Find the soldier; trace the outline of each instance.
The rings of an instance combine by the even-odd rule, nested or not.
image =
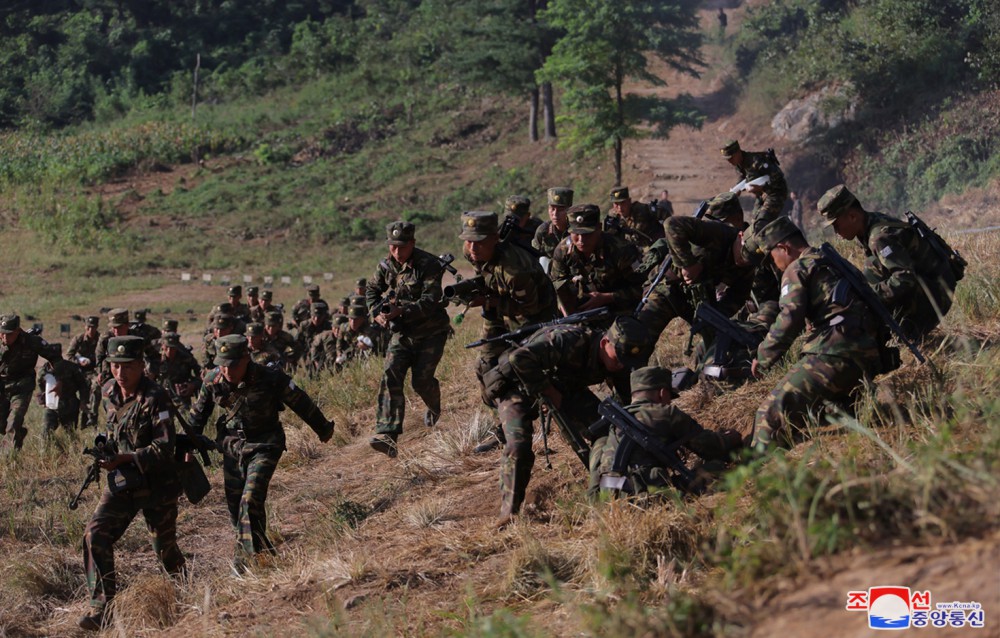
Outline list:
[[[36,378],[36,385],[39,391],[36,397],[39,405],[45,408],[43,418],[45,439],[49,439],[60,425],[68,430],[76,429],[79,420],[81,403],[88,397],[89,384],[80,367],[72,361],[61,358],[55,361],[48,361],[39,368]],[[62,345],[57,343],[49,346],[62,355]]]
[[[484,375],[484,397],[498,408],[506,439],[501,465],[502,504],[497,526],[502,527],[510,523],[520,510],[530,478],[535,456],[532,450],[533,420],[538,414],[536,401],[543,401],[558,413],[575,438],[571,443],[583,461],[587,454],[583,440],[592,438],[588,425],[597,420],[598,399],[587,387],[602,382],[620,392],[628,392],[615,378],[646,361],[650,353],[649,335],[642,325],[630,317],[618,317],[606,333],[595,326],[575,325],[550,326],[535,333],[523,344],[509,351],[498,366]]]
[[[143,338],[150,344],[156,345],[156,343],[161,337],[162,333],[160,329],[146,323],[147,315],[148,311],[145,309],[133,311],[133,321],[129,327],[129,334],[139,336]]]
[[[521,195],[515,195],[507,198],[504,205],[505,214],[501,227],[506,223],[509,230],[502,241],[515,243],[520,247],[528,250],[534,258],[536,250],[532,247],[532,242],[538,229],[542,225],[542,221],[532,216],[530,212],[530,199]],[[509,217],[511,222],[506,222]]]
[[[273,291],[268,288],[260,292],[259,300],[257,305],[251,308],[250,313],[250,320],[253,322],[264,323],[269,312],[276,311],[280,312],[280,308],[272,303],[273,299]]]
[[[233,334],[236,334],[236,320],[232,315],[224,314],[218,314],[215,318],[215,323],[212,334],[205,337],[203,354],[201,363],[205,373],[217,365],[215,361],[217,353],[217,342],[221,337]]]
[[[556,248],[568,234],[568,222],[567,211],[573,202],[573,190],[565,187],[554,187],[547,190],[548,211],[549,221],[541,223],[537,229],[531,246],[550,260]]]
[[[179,324],[178,320],[168,318],[163,320],[161,334],[169,332],[178,333]]]
[[[957,282],[950,266],[910,224],[881,213],[865,211],[858,200],[842,183],[827,191],[818,202],[819,211],[829,225],[845,240],[858,240],[866,255],[864,273],[887,308],[895,317],[909,338],[920,339],[934,329],[951,307]]]
[[[381,260],[367,285],[366,294],[368,308],[376,323],[388,329],[391,334],[379,393],[376,434],[369,442],[372,448],[391,457],[396,457],[396,441],[402,432],[406,401],[403,391],[403,384],[407,370],[411,370],[411,385],[426,405],[424,424],[431,427],[438,421],[441,411],[440,387],[435,372],[451,330],[443,299],[441,283],[445,268],[436,256],[415,247],[414,226],[411,222],[395,221],[386,226],[389,257]]]
[[[229,287],[228,292],[228,300],[232,307],[229,313],[239,321],[245,323],[249,321],[249,307],[242,303],[242,285],[234,285]]]
[[[157,382],[166,390],[171,400],[178,409],[189,409],[192,399],[196,394],[201,384],[202,369],[189,349],[181,343],[179,334],[175,332],[164,332],[161,341],[161,354],[162,358]]]
[[[247,319],[248,322],[253,321],[248,314],[255,308],[259,307],[259,286],[248,286],[246,291],[248,312]]]
[[[333,310],[331,317],[331,322],[332,324],[336,323],[336,320],[342,317],[346,319],[349,306],[352,305],[352,297],[342,297],[338,304]],[[364,300],[364,297],[358,297],[354,298]],[[366,301],[362,301],[362,305],[366,305]]]
[[[114,337],[129,336],[131,327],[128,318],[129,314],[127,309],[121,308],[114,308],[109,311],[108,317],[109,329],[99,340],[96,352],[96,363],[98,370],[98,378],[102,388],[112,376],[108,359],[108,341]],[[160,353],[153,343],[144,339],[144,353],[147,371],[147,375],[155,379],[158,373],[160,362]]]
[[[96,360],[96,352],[99,340],[99,316],[87,316],[84,321],[85,326],[84,332],[72,338],[66,354],[67,359],[75,361],[87,379],[88,385],[87,395],[82,402],[83,423],[85,427],[96,427],[100,397],[100,385],[98,378]]]
[[[228,301],[215,306],[210,313],[208,323],[203,334],[207,338],[211,338],[217,323],[217,319],[219,315],[227,315],[233,318],[233,323],[232,334],[242,334],[246,328],[246,322],[233,314],[234,305]]]
[[[354,297],[359,297],[364,298],[367,286],[367,278],[357,278],[353,292],[351,296]]]
[[[310,308],[310,320],[300,325],[296,338],[297,351],[303,353],[303,363],[307,370],[313,370],[314,366],[312,345],[315,338],[319,335],[330,330],[332,326],[328,305],[320,300],[312,304]]]
[[[632,313],[642,295],[642,279],[636,270],[639,266],[639,249],[622,239],[601,231],[600,210],[596,205],[587,204],[569,208],[569,235],[555,250],[550,274],[564,315],[607,306],[616,314]],[[604,326],[611,323],[610,317]]]
[[[658,220],[662,223],[674,215],[674,208],[669,196],[669,190],[663,190],[656,202],[656,206],[651,206]]]
[[[320,296],[320,287],[315,284],[311,284],[306,287],[308,297],[300,300],[293,306],[292,313],[292,319],[296,326],[300,326],[308,322],[310,318],[310,308],[313,303],[320,302],[326,303]]]
[[[265,341],[264,334],[264,325],[260,323],[250,323],[247,327],[246,334],[251,360],[258,365],[282,368],[282,355],[272,344]]]
[[[147,343],[139,336],[111,337],[108,346],[108,358],[112,377],[103,388],[110,440],[117,443],[118,453],[112,460],[102,460],[99,465],[111,474],[95,511],[84,532],[83,544],[84,566],[91,598],[92,613],[79,618],[79,626],[85,630],[98,631],[110,621],[109,604],[116,594],[117,584],[112,546],[124,533],[140,509],[152,538],[152,548],[168,574],[181,574],[186,563],[176,541],[177,502],[181,489],[174,458],[176,437],[168,399],[163,390],[143,374],[143,353]]]
[[[643,249],[647,248],[657,240],[665,237],[664,227],[649,205],[632,201],[627,187],[621,186],[615,186],[611,191],[610,195],[614,214],[606,217],[604,226],[607,231],[615,235],[620,236]]]
[[[751,290],[751,300],[748,304],[748,314],[754,314],[766,304],[770,302],[776,303],[779,295],[779,287],[781,275],[768,255],[761,255],[757,253],[751,263],[756,263]],[[706,218],[725,223],[742,232],[746,233],[749,226],[744,219],[744,212],[738,195],[727,191],[716,196],[709,200],[705,214]],[[750,237],[746,237],[749,246],[753,241]]]
[[[689,415],[671,404],[676,395],[672,388],[672,371],[659,367],[643,367],[632,372],[630,379],[632,403],[625,408],[649,431],[649,435],[665,446],[679,446],[692,452],[705,461],[726,461],[731,453],[742,446],[742,437],[733,430],[718,432],[705,429]],[[657,494],[670,491],[669,471],[650,454],[636,444],[627,457],[619,460],[619,467],[615,468],[617,452],[622,441],[617,430],[612,427],[607,437],[595,442],[592,461],[591,498],[598,496],[595,492],[599,487],[601,495],[613,495],[620,491],[632,495],[642,493]],[[627,480],[623,484],[619,481],[622,476]]]
[[[339,368],[355,358],[367,357],[375,355],[383,355],[389,338],[387,331],[382,327],[369,321],[367,307],[362,305],[351,305],[348,310],[346,324],[341,324],[338,332],[335,325],[336,347],[333,359]],[[327,351],[328,363],[330,353]]]
[[[35,386],[35,367],[39,356],[53,363],[61,358],[61,350],[57,350],[40,336],[22,330],[20,326],[20,317],[16,314],[6,314],[0,317],[0,429],[0,435],[5,435],[2,444],[5,449],[21,450],[27,430],[24,426],[24,420]]]
[[[278,311],[270,311],[265,318],[265,341],[274,347],[282,356],[282,368],[286,371],[293,370],[298,363],[299,355],[295,338],[283,329],[283,315]]]
[[[795,225],[786,217],[780,217],[766,226],[763,232],[761,249],[770,252],[778,268],[783,272],[779,316],[758,349],[752,368],[755,375],[772,368],[782,359],[803,329],[807,330],[801,356],[788,370],[756,413],[752,445],[757,452],[764,451],[772,441],[788,444],[801,434],[808,415],[819,410],[825,401],[843,401],[880,369],[879,345],[876,340],[877,326],[870,310],[848,286],[838,286],[842,278],[824,259],[818,249],[811,248]]]
[[[482,338],[495,337],[527,324],[550,321],[556,318],[558,312],[555,291],[551,282],[534,256],[519,245],[509,241],[499,241],[497,216],[491,212],[472,211],[462,214],[462,231],[459,237],[464,241],[463,254],[473,265],[477,275],[483,275],[488,293],[472,301],[471,307],[482,307],[484,320]],[[484,346],[480,349],[476,372],[481,384],[485,373],[497,365],[500,354],[509,347],[503,342]],[[490,451],[502,443],[503,431],[498,427],[490,439],[475,448],[477,453]]]
[[[751,215],[750,227],[746,233],[747,237],[756,237],[769,222],[783,214],[784,206],[788,196],[788,188],[778,161],[772,149],[762,152],[743,151],[737,140],[730,140],[721,149],[721,153],[736,170],[742,179],[747,182],[766,177],[768,182],[759,186],[745,186],[757,200]],[[753,252],[749,251],[743,256],[748,260],[753,257]]]
[[[304,392],[281,370],[252,363],[246,338],[241,335],[228,335],[219,339],[218,367],[208,373],[191,413],[191,423],[200,434],[216,406],[224,413],[215,421],[216,437],[224,451],[223,464],[225,494],[231,522],[238,533],[233,568],[238,575],[249,567],[249,561],[260,552],[274,553],[274,547],[266,534],[267,524],[265,502],[270,482],[280,458],[286,448],[285,434],[279,416],[286,405],[317,433],[322,443],[332,439],[334,423],[326,418],[308,395]]]

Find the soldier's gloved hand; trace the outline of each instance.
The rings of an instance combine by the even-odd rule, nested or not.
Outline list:
[[[324,434],[319,437],[321,442],[325,443],[331,440],[334,432],[334,425],[335,425],[333,420],[328,420],[329,430]]]

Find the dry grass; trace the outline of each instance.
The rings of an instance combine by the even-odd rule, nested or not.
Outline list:
[[[112,634],[123,638],[154,630],[171,627],[179,616],[177,587],[169,577],[162,574],[143,574],[130,583],[114,600],[111,606],[113,614]]]

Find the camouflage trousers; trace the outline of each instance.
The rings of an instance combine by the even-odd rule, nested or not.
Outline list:
[[[516,391],[507,395],[499,401],[498,411],[506,441],[502,454],[500,472],[501,504],[501,517],[518,513],[524,500],[535,458],[532,446],[534,432],[533,421],[539,414],[533,400]],[[560,412],[567,424],[587,440],[593,440],[588,427],[598,419],[597,408],[600,400],[588,390],[563,394]]]
[[[58,409],[53,409],[45,408],[43,413],[44,435],[46,438],[51,437],[60,426],[68,430],[73,430],[77,428],[80,414],[80,404],[78,400],[74,399],[61,399],[59,405]]]
[[[680,284],[676,283],[661,284],[650,294],[647,303],[637,318],[647,329],[650,333],[651,339],[655,342],[669,323],[678,316],[690,324],[694,318],[694,309],[691,303]]]
[[[101,397],[101,388],[96,370],[86,374],[86,378],[88,382],[86,397],[84,399],[84,403],[81,407],[82,419],[81,427],[97,427]]]
[[[0,435],[4,435],[3,446],[8,447],[13,446],[14,449],[21,449],[28,430],[24,426],[24,419],[30,404],[35,387],[35,380],[32,374],[19,379],[3,382],[0,392]]]
[[[125,532],[137,513],[141,510],[151,537],[154,552],[167,572],[171,574],[181,573],[186,562],[177,544],[176,530],[178,490],[174,489],[162,494],[151,495],[148,489],[136,494],[120,493],[113,496],[106,487],[94,513],[85,530],[83,540],[83,559],[92,607],[102,609],[115,596],[117,589],[117,580],[115,572],[113,546]]]
[[[441,413],[440,385],[434,374],[441,359],[449,333],[443,333],[416,339],[395,334],[388,347],[379,393],[376,432],[396,436],[402,433],[406,402],[403,387],[407,371],[411,370],[411,386],[435,417]]]
[[[764,449],[772,442],[789,445],[805,435],[804,429],[810,414],[816,414],[822,407],[824,402],[842,402],[850,399],[852,395],[864,382],[866,375],[864,363],[838,357],[807,354],[792,366],[759,408],[755,416],[752,446],[758,450]]]
[[[266,535],[267,521],[265,503],[270,483],[283,450],[271,447],[255,450],[246,450],[237,458],[225,453],[223,462],[224,480],[224,488],[231,521],[237,533],[236,550],[237,558],[244,559],[264,551],[274,553],[274,546]]]

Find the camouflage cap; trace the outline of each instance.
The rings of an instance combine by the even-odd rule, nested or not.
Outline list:
[[[504,209],[506,213],[514,215],[519,218],[530,214],[530,200],[528,197],[521,195],[514,195],[507,198],[504,205]]]
[[[322,316],[329,314],[329,306],[324,302],[316,302],[310,305],[310,310],[311,316],[317,317]]]
[[[798,227],[786,216],[780,216],[772,221],[762,228],[758,235],[757,240],[761,250],[766,253],[774,249],[777,244],[793,236],[803,237]]]
[[[234,307],[232,303],[228,302],[223,302],[215,307],[215,312],[219,313],[228,314],[232,313]]]
[[[339,326],[348,323],[348,317],[345,315],[338,315],[334,318],[333,323],[334,325]]]
[[[850,192],[844,184],[839,184],[826,191],[817,204],[817,208],[819,212],[824,218],[825,225],[830,225],[841,215],[852,207],[856,205],[860,206],[859,202],[855,196]]]
[[[259,297],[259,286],[249,286],[246,291],[247,297]]]
[[[281,312],[275,311],[271,311],[266,314],[265,319],[265,326],[282,326],[283,322],[283,316]]]
[[[587,234],[599,231],[601,227],[599,207],[593,204],[585,204],[571,207],[567,212],[569,224],[569,232],[576,234]]]
[[[254,322],[247,325],[245,333],[247,337],[256,336],[262,336],[264,333],[264,326],[262,323]]]
[[[362,288],[367,286],[367,282],[366,278],[358,278],[355,283],[355,287],[358,288],[358,287],[362,287]]]
[[[99,316],[87,316],[84,320],[85,326],[90,327],[99,327]]]
[[[162,324],[163,332],[177,332],[179,324],[178,320],[172,319],[165,319]]]
[[[311,284],[306,287],[307,294],[314,299],[318,299],[320,295],[320,287],[316,284]]]
[[[572,189],[564,187],[554,187],[547,190],[547,202],[549,206],[566,207],[572,206],[573,202],[574,191]]]
[[[146,320],[148,311],[145,309],[140,309],[133,312],[133,316],[135,321],[139,323],[144,323]]]
[[[387,241],[388,245],[404,245],[415,240],[415,226],[411,222],[403,221],[390,222],[386,227]]]
[[[123,308],[114,308],[108,312],[108,319],[109,325],[113,327],[117,326],[128,325],[129,323],[129,313],[127,309]]]
[[[239,361],[248,354],[248,339],[243,335],[234,334],[221,337],[216,341],[217,349],[217,353],[215,359],[220,365],[228,364]]]
[[[498,232],[498,219],[495,213],[488,211],[468,211],[462,213],[461,219],[462,223],[462,230],[459,236],[460,240],[476,242],[483,240],[490,236]]]
[[[614,348],[618,360],[627,368],[633,368],[645,364],[652,352],[652,346],[649,332],[642,323],[630,316],[619,316],[607,331],[607,338]]]
[[[114,337],[110,338],[108,342],[108,355],[107,360],[116,363],[121,363],[139,360],[143,359],[143,350],[145,346],[145,340],[141,337],[133,335],[126,335],[128,336]]]
[[[673,374],[671,370],[657,366],[648,366],[634,370],[631,374],[630,378],[631,392],[636,392],[650,390],[658,390],[664,388],[672,388]]]
[[[6,314],[1,316],[0,317],[0,333],[6,333],[4,334],[15,332],[20,326],[20,317],[16,314]]]
[[[631,200],[628,187],[622,186],[616,186],[610,191],[610,196],[612,203],[617,203]]]
[[[228,288],[228,296],[233,297],[237,297],[242,296],[242,285],[233,285]]]
[[[269,289],[266,289],[260,292],[260,298],[269,301],[273,300],[273,291]]]
[[[177,332],[169,331],[163,333],[161,339],[164,346],[173,348],[177,348],[181,346],[180,340],[180,336]]]
[[[235,317],[232,315],[227,313],[217,314],[213,324],[215,328],[231,328],[235,327]]]
[[[739,200],[739,194],[727,191],[717,195],[709,200],[705,215],[709,218],[718,221],[724,221],[730,217],[743,214],[743,210]]]
[[[367,307],[363,306],[356,305],[352,305],[348,308],[347,317],[350,318],[364,318],[368,316]]]
[[[367,302],[365,297],[360,295],[355,295],[348,298],[348,303],[345,305],[358,305],[367,307]]]
[[[345,296],[341,298],[339,302],[338,307],[346,307],[350,305],[351,305],[351,297],[349,296]]]
[[[741,150],[738,140],[728,140],[720,149],[721,154],[727,159],[733,156]]]

